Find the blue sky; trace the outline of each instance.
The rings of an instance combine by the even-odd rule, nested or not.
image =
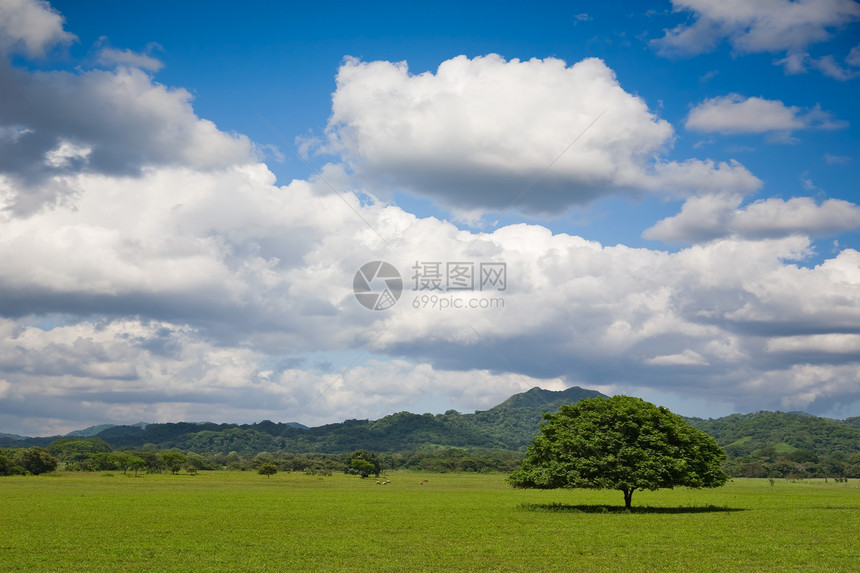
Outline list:
[[[313,424],[409,411],[482,410],[534,385],[557,389],[573,385],[645,397],[687,415],[711,416],[762,409],[801,410],[837,417],[860,415],[860,143],[856,102],[860,77],[860,3],[850,0],[734,2],[695,0],[656,3],[436,3],[431,6],[279,3],[52,2],[1,0],[2,91],[0,95],[0,286],[0,432],[60,432],[103,422],[202,420],[248,422],[269,419]],[[504,308],[426,308],[419,297],[487,301],[486,291],[415,291],[410,270],[416,262],[506,263],[509,286],[496,294]],[[404,276],[404,291],[394,308],[366,311],[352,294],[353,275],[364,261],[389,260]]]

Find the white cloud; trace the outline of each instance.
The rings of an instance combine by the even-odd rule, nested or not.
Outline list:
[[[163,67],[163,63],[150,55],[137,53],[127,49],[121,50],[110,48],[103,48],[100,53],[98,60],[100,64],[109,66],[114,65],[127,65],[147,70],[153,72],[157,72]]]
[[[83,174],[76,181],[76,204],[5,222],[0,233],[0,277],[4,294],[0,310],[5,319],[0,364],[9,387],[4,417],[46,418],[52,412],[75,411],[65,429],[97,421],[204,419],[251,421],[264,418],[320,423],[351,417],[376,417],[397,409],[421,409],[431,394],[460,409],[488,407],[511,393],[536,385],[597,385],[634,378],[642,385],[692,397],[706,391],[727,402],[754,371],[764,377],[773,364],[756,364],[764,324],[785,336],[860,323],[856,293],[860,278],[860,255],[848,250],[815,269],[799,269],[783,262],[803,255],[809,242],[797,237],[777,240],[721,240],[672,253],[600,244],[532,225],[512,225],[479,237],[432,218],[420,219],[395,207],[361,203],[350,193],[344,197],[392,245],[388,248],[340,198],[321,185],[300,181],[278,188],[264,165],[213,172],[162,167],[136,179]],[[503,309],[464,311],[414,308],[411,268],[416,261],[506,261],[509,284]],[[353,273],[364,261],[386,258],[402,271],[407,289],[399,303],[387,312],[369,312],[356,303],[351,291]],[[689,370],[644,372],[642,366],[695,366],[703,372],[691,380]],[[311,364],[318,353],[334,353],[335,365],[327,371]],[[369,359],[336,376],[370,344]],[[54,327],[35,326],[35,316],[51,317]]]
[[[753,2],[742,0],[672,0],[676,12],[692,12],[695,20],[690,24],[681,24],[667,31],[664,37],[652,41],[652,45],[660,54],[668,56],[701,54],[711,51],[724,41],[728,42],[736,53],[785,53],[786,57],[776,63],[784,65],[788,73],[798,73],[806,70],[808,64],[817,63],[819,67],[828,67],[826,63],[811,59],[805,51],[811,45],[826,41],[832,37],[833,30],[860,19],[860,4],[852,0],[760,0]]]
[[[854,78],[860,76],[860,71],[851,69],[839,64],[830,54],[817,59],[813,58],[806,59],[809,65],[817,69],[827,76],[840,81],[846,81]]]
[[[653,160],[671,140],[672,129],[621,87],[599,59],[568,66],[557,60],[511,62],[491,57],[446,61],[437,73],[410,77],[404,66],[382,62],[345,64],[334,103],[332,139],[368,183],[340,196],[317,180],[277,185],[273,173],[255,158],[251,143],[195,116],[187,91],[160,86],[139,68],[42,74],[6,68],[0,110],[0,199],[9,207],[0,218],[0,431],[64,431],[94,423],[181,420],[254,421],[265,418],[318,423],[382,415],[398,409],[486,408],[529,386],[643,387],[652,392],[756,408],[789,403],[823,410],[856,397],[856,359],[844,352],[801,362],[783,349],[792,336],[855,334],[860,323],[860,253],[846,248],[812,269],[790,264],[808,255],[811,241],[800,233],[825,233],[857,225],[857,206],[843,201],[769,200],[739,208],[742,198],[761,183],[737,163]],[[536,225],[509,225],[482,236],[366,198],[384,193],[383,167],[411,185],[475,182],[481,206],[502,204],[491,192],[493,177],[529,184],[603,107],[610,108],[545,177],[574,189],[573,198],[547,199],[533,189],[532,209],[580,201],[606,184],[615,192],[701,189],[708,196],[690,198],[678,216],[660,223],[663,236],[682,237],[715,213],[730,234],[714,226],[710,241],[673,252],[605,245]],[[509,289],[474,297],[502,296],[505,308],[457,311],[415,307],[410,272],[416,261],[506,262]],[[353,275],[362,263],[385,259],[401,270],[408,288],[395,308],[377,313],[361,308],[352,295]],[[323,175],[341,190],[356,181],[343,165],[328,165]],[[408,164],[425,169],[426,180],[411,178]],[[793,373],[791,386],[775,383],[784,372]],[[62,185],[61,201],[44,189]]]
[[[848,403],[858,400],[857,380],[860,375],[860,366],[855,364],[839,366],[803,364],[798,364],[784,370],[768,372],[744,385],[742,390],[748,394],[750,399],[755,400],[770,395],[771,408],[789,411],[807,410],[818,403],[832,402],[835,396],[841,396]]]
[[[749,238],[783,237],[797,234],[818,237],[833,235],[860,227],[860,206],[844,200],[829,199],[818,204],[810,197],[796,197],[786,200],[775,198],[760,200],[740,208],[742,197],[732,194],[692,197],[684,203],[679,214],[660,221],[643,233],[643,237],[670,242],[701,242],[734,235]]]
[[[725,134],[780,132],[788,132],[800,129],[814,128],[833,129],[847,126],[846,122],[839,122],[832,120],[829,114],[817,108],[807,111],[795,106],[787,106],[779,100],[771,100],[755,97],[745,98],[737,93],[708,99],[692,109],[685,123],[687,129],[703,132],[717,132]]]
[[[191,94],[183,89],[169,89],[155,82],[144,72],[135,68],[121,67],[114,71],[91,71],[80,73],[33,74],[0,66],[0,79],[8,88],[0,92],[0,158],[0,177],[5,177],[14,191],[0,197],[1,206],[24,214],[62,201],[73,192],[68,177],[83,172],[137,176],[146,168],[160,165],[189,167],[195,169],[218,169],[230,165],[251,163],[254,159],[253,147],[247,137],[228,134],[218,130],[212,122],[198,118],[191,108]],[[66,161],[55,161],[63,146],[67,149],[87,149],[87,154],[65,155]]]
[[[800,181],[805,191],[812,193],[823,193],[823,190],[816,186],[809,176],[808,171],[803,171],[800,176]]]
[[[75,36],[63,30],[63,18],[45,2],[37,0],[0,0],[0,57],[10,52],[21,51],[29,56],[36,57],[44,56],[48,49],[58,44],[66,44],[76,40]]]
[[[687,193],[732,185],[745,192],[758,188],[761,182],[738,163],[719,164],[701,160],[665,161],[659,159],[673,142],[673,127],[650,112],[643,100],[622,90],[613,72],[600,59],[587,59],[570,66],[557,59],[507,60],[495,55],[471,59],[461,56],[442,63],[436,72],[411,75],[405,63],[346,61],[338,72],[327,150],[341,154],[366,185],[404,189],[435,198],[455,210],[502,209],[511,204],[527,212],[556,212],[610,193]]]
[[[849,355],[860,355],[860,334],[826,334],[824,335],[807,335],[783,337],[778,337],[768,340],[766,347],[769,352],[844,354]]]
[[[669,355],[663,355],[650,358],[645,361],[646,364],[657,366],[705,366],[709,365],[708,361],[701,355],[697,352],[687,349],[681,353]]]
[[[853,158],[849,156],[836,155],[828,153],[825,153],[823,157],[825,161],[828,165],[845,165],[851,163],[853,160]]]
[[[643,232],[643,237],[671,243],[688,242],[702,242],[725,236],[730,233],[729,226],[735,210],[742,200],[742,197],[734,194],[715,194],[689,198],[685,201],[679,214],[663,219]]]
[[[860,44],[853,47],[846,58],[846,64],[853,67],[860,67]]]

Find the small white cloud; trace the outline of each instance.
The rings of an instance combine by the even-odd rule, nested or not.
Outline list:
[[[846,127],[847,123],[832,120],[830,114],[816,107],[806,111],[796,106],[787,106],[781,101],[753,97],[745,98],[737,93],[708,99],[693,108],[689,114],[685,125],[687,129],[708,133],[713,132],[727,134],[776,132],[784,137],[793,130],[814,128],[831,129]]]
[[[63,140],[58,147],[45,154],[45,163],[50,167],[58,168],[63,167],[69,167],[76,160],[86,160],[93,148],[86,146],[78,145],[67,140]]]
[[[676,354],[655,356],[645,360],[646,364],[658,366],[706,366],[710,364],[704,357],[697,352],[688,349],[680,353]]]
[[[846,64],[853,67],[860,67],[860,44],[853,47],[846,58]]]
[[[808,72],[807,64],[810,58],[808,53],[804,52],[793,52],[788,54],[783,58],[775,61],[774,64],[783,66],[784,70],[787,75],[796,75]]]
[[[163,63],[149,55],[137,53],[127,49],[121,50],[110,48],[103,48],[100,53],[98,60],[100,64],[108,66],[121,65],[131,66],[153,72],[157,72],[163,67]]]
[[[673,243],[700,242],[731,236],[754,238],[782,237],[794,235],[828,236],[860,227],[860,206],[844,200],[829,199],[817,205],[813,198],[797,197],[786,200],[775,198],[755,202],[743,208],[738,208],[742,200],[740,195],[726,194],[690,198],[684,204],[679,214],[662,220],[642,233],[644,237]]]
[[[0,54],[16,51],[21,51],[31,57],[42,57],[50,47],[60,44],[69,44],[77,38],[63,29],[63,17],[45,2],[37,0],[3,0],[0,4]]]
[[[800,177],[801,184],[805,191],[818,193],[824,191],[816,186],[811,179],[807,171],[804,171]]]
[[[765,137],[765,141],[770,144],[793,145],[799,144],[801,140],[797,137],[793,136],[790,132],[783,131],[782,131],[768,133]]]
[[[808,46],[831,39],[833,30],[846,24],[860,20],[860,4],[852,0],[761,0],[754,2],[743,0],[672,0],[675,12],[693,12],[694,22],[681,24],[665,32],[664,37],[650,41],[660,55],[669,56],[695,55],[711,51],[726,40],[736,53],[784,53],[785,57],[775,63],[785,66],[787,73],[802,73],[811,61],[806,53]],[[818,63],[819,69],[826,68],[825,64]]]
[[[778,337],[767,340],[766,349],[770,352],[787,353],[814,353],[860,355],[860,335],[854,334],[823,334],[819,335],[809,335]]]
[[[833,55],[826,55],[819,58],[811,57],[807,52],[790,54],[784,58],[776,61],[775,63],[784,66],[786,74],[792,75],[797,74],[806,73],[810,68],[819,70],[824,75],[840,81],[846,81],[854,78],[860,75],[860,71],[852,69],[854,58],[854,51],[848,54],[844,65],[837,62]]]
[[[846,81],[854,78],[860,76],[860,71],[851,69],[841,65],[830,54],[817,59],[811,59],[810,62],[812,66],[818,69],[822,73],[827,76],[840,81]]]
[[[828,153],[825,153],[823,157],[824,161],[829,165],[846,165],[852,162],[853,158],[849,156],[836,155]]]
[[[706,83],[708,82],[719,74],[719,70],[711,70],[703,74],[700,78],[700,82],[702,83]]]

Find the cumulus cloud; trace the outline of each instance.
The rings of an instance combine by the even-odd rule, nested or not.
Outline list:
[[[854,364],[835,367],[809,364],[797,364],[783,370],[768,372],[743,385],[743,391],[747,393],[749,401],[766,399],[770,409],[777,409],[785,411],[805,411],[814,410],[817,404],[833,401],[835,396],[840,396],[844,404],[850,404],[860,400],[860,393],[857,388],[857,380],[860,375],[860,366]]]
[[[441,395],[461,409],[488,406],[511,393],[536,385],[606,385],[630,381],[692,397],[710,391],[728,400],[753,371],[764,375],[774,364],[756,363],[772,329],[782,336],[838,331],[860,324],[856,294],[860,278],[860,254],[847,250],[816,268],[800,269],[784,262],[802,257],[810,244],[802,237],[765,240],[725,239],[671,253],[601,244],[532,225],[512,225],[480,237],[433,218],[419,218],[393,206],[361,203],[350,193],[344,197],[388,242],[388,246],[336,195],[317,183],[299,181],[277,188],[270,172],[262,165],[214,172],[159,168],[140,178],[122,181],[109,175],[80,176],[74,204],[4,223],[0,240],[5,335],[0,360],[5,396],[14,398],[4,415],[29,417],[83,403],[74,420],[103,420],[107,411],[112,421],[199,419],[246,420],[268,418],[320,423],[351,417],[375,417],[395,409],[420,409],[429,396]],[[415,305],[412,270],[416,261],[505,262],[509,284],[506,291],[466,293],[469,297],[503,297],[503,308],[455,311]],[[386,259],[399,268],[407,288],[398,304],[386,312],[367,311],[356,302],[351,289],[354,272],[364,261]],[[334,353],[336,367],[319,369],[312,356]],[[372,358],[340,375],[343,368],[361,356]],[[372,356],[399,356],[395,364]],[[690,379],[690,367],[703,371]]]
[[[830,129],[846,127],[847,123],[832,120],[829,113],[824,112],[817,107],[807,112],[796,106],[787,106],[779,100],[771,100],[755,97],[745,98],[737,93],[708,99],[693,108],[689,114],[685,125],[687,129],[708,133],[717,132],[724,134],[780,132],[790,132],[795,130],[811,128]]]
[[[663,56],[695,55],[712,51],[723,41],[727,41],[736,53],[784,53],[786,57],[776,63],[783,65],[788,73],[801,73],[811,65],[820,68],[827,74],[826,68],[832,69],[832,56],[821,59],[811,58],[807,52],[808,46],[831,39],[834,30],[860,19],[860,4],[852,0],[763,0],[752,2],[741,0],[672,0],[675,12],[691,12],[694,16],[694,22],[681,24],[666,31],[664,37],[652,40],[651,45]]]
[[[406,63],[346,61],[338,72],[326,150],[341,154],[364,185],[404,189],[437,199],[447,206],[463,210],[502,209],[512,204],[527,212],[558,212],[569,206],[587,203],[605,194],[650,192],[683,194],[730,185],[745,192],[757,188],[761,182],[739,164],[696,160],[668,161],[659,159],[673,143],[673,127],[650,112],[643,100],[622,90],[612,70],[600,59],[587,59],[570,66],[558,59],[518,61],[491,55],[472,59],[462,56],[443,62],[435,73],[410,74]]]
[[[63,201],[75,192],[69,178],[83,172],[137,177],[147,168],[158,166],[184,166],[194,169],[218,169],[228,165],[246,164],[254,160],[254,149],[247,137],[222,132],[210,121],[198,118],[191,107],[191,94],[183,89],[170,89],[153,81],[147,73],[136,67],[122,66],[112,71],[29,73],[0,60],[0,81],[5,87],[0,93],[0,209],[27,214]]]
[[[32,57],[41,57],[51,48],[59,44],[69,44],[77,38],[63,29],[63,18],[46,2],[38,0],[1,0],[0,5],[0,57],[12,52],[21,52]]]
[[[829,199],[818,204],[814,199],[807,197],[796,197],[786,200],[775,198],[757,201],[741,208],[742,197],[735,194],[697,196],[686,200],[679,214],[662,220],[642,233],[646,238],[678,243],[706,241],[729,236],[739,236],[749,238],[766,238],[781,237],[800,234],[817,237],[829,236],[860,227],[860,206],[844,200]]]
[[[0,197],[7,207],[0,218],[0,431],[66,431],[94,423],[179,420],[254,421],[264,418],[319,423],[378,416],[400,409],[486,408],[530,386],[636,387],[756,408],[789,403],[821,412],[857,396],[853,339],[802,338],[860,334],[860,253],[846,248],[811,269],[796,264],[809,254],[809,234],[856,227],[857,208],[853,203],[769,200],[739,208],[744,194],[759,182],[737,163],[650,161],[671,140],[671,128],[620,87],[602,62],[590,59],[570,67],[559,61],[508,62],[492,57],[450,60],[437,73],[410,77],[404,65],[345,63],[333,106],[332,141],[368,184],[339,194],[317,180],[278,183],[270,170],[253,156],[251,144],[196,116],[186,92],[156,84],[150,75],[133,66],[69,73],[30,73],[6,65],[0,138],[17,160],[0,163]],[[479,184],[480,205],[501,203],[487,191],[496,171],[529,182],[573,139],[563,131],[581,132],[603,101],[611,107],[558,162],[558,178],[581,203],[591,181],[606,184],[618,193],[637,172],[645,177],[634,189],[705,187],[708,194],[690,198],[676,219],[660,222],[664,238],[717,213],[731,233],[714,228],[710,240],[672,252],[605,244],[521,223],[480,235],[374,200],[384,181],[377,170],[399,164],[438,168],[460,186],[460,168]],[[464,262],[506,264],[507,289],[440,293],[413,290],[415,262]],[[359,305],[352,291],[355,270],[371,260],[387,260],[400,270],[407,288],[394,308],[376,313]],[[498,90],[512,84],[530,87],[512,107],[525,113],[549,100],[540,112],[521,119],[500,107]],[[330,164],[322,175],[343,190],[356,181],[347,167]],[[62,183],[62,201],[41,198],[23,213],[23,200]],[[454,300],[503,301],[493,306],[454,309]],[[498,128],[477,102],[496,108]],[[785,350],[792,344],[809,347],[801,356]],[[534,210],[553,204],[549,199],[532,199]],[[815,344],[847,351],[815,353]],[[436,306],[421,304],[424,295],[438,297]],[[624,121],[603,126],[612,113]],[[411,186],[418,181],[393,168]],[[776,384],[788,372],[791,385]]]
[[[439,406],[427,397],[445,395],[444,408],[490,408],[515,393],[537,385],[557,390],[567,386],[561,380],[536,379],[517,374],[482,371],[440,371],[427,364],[416,364],[403,360],[370,360],[339,375],[309,368],[281,367],[262,371],[260,364],[264,357],[253,350],[218,346],[204,340],[190,328],[165,323],[124,319],[108,322],[85,322],[49,328],[20,324],[0,318],[0,357],[3,367],[0,382],[0,421],[17,424],[18,432],[63,433],[97,421],[123,424],[133,420],[160,421],[185,420],[250,423],[266,419],[299,419],[311,425],[352,418],[373,419],[405,409],[419,413]]]

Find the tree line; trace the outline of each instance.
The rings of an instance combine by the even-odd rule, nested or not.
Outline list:
[[[270,458],[278,471],[343,471],[345,453],[365,450],[378,452],[387,469],[413,468],[431,471],[508,471],[524,457],[526,447],[539,432],[543,412],[557,412],[563,403],[573,403],[598,393],[577,388],[559,392],[534,389],[517,395],[489,410],[464,415],[453,410],[437,415],[402,412],[374,420],[353,420],[312,428],[267,421],[246,425],[181,422],[100,428],[95,438],[103,442],[99,445],[64,445],[81,438],[24,438],[0,435],[0,445],[19,451],[30,446],[43,446],[69,469],[116,471],[167,471],[178,465],[180,469],[256,469],[260,463],[257,457]],[[811,477],[860,478],[860,418],[835,420],[799,413],[759,412],[712,419],[684,418],[688,423],[712,436],[727,454],[722,467],[732,477],[796,478]],[[29,471],[28,464],[4,454],[0,472]],[[70,454],[53,451],[62,447],[76,451]],[[40,457],[30,452],[28,460]],[[166,461],[160,452],[168,452]]]
[[[298,453],[281,450],[273,452],[264,451],[252,454],[241,454],[236,452],[203,454],[175,449],[161,449],[151,444],[138,448],[124,448],[115,450],[101,438],[85,438],[59,438],[46,447],[12,448],[0,449],[0,475],[36,475],[52,471],[58,468],[68,471],[120,471],[126,474],[155,473],[194,473],[207,470],[229,470],[246,471],[257,470],[266,463],[277,471],[297,471],[312,474],[329,474],[336,472],[355,473],[364,476],[384,470],[412,469],[439,472],[510,472],[523,460],[523,453],[504,450],[443,448],[429,450],[410,450],[394,453],[373,453],[366,450],[357,450],[349,454]]]

